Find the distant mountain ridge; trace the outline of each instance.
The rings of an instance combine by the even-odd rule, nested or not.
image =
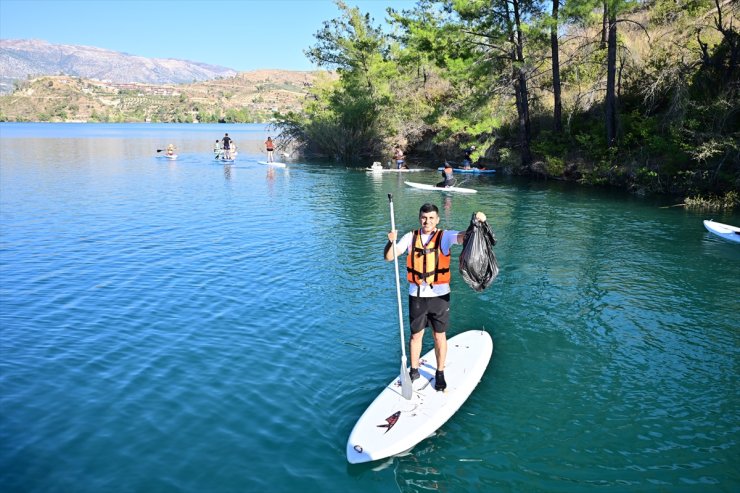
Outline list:
[[[22,40],[0,39],[0,93],[12,92],[15,81],[43,75],[66,75],[121,83],[176,84],[209,80],[237,75],[237,71],[229,68],[184,60],[153,58],[148,58],[95,47],[71,45],[58,45],[39,40]]]

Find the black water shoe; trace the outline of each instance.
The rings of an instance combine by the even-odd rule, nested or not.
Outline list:
[[[443,391],[445,390],[447,386],[444,375],[444,371],[436,371],[435,376],[435,390],[438,391]]]
[[[409,374],[412,382],[419,378],[420,378],[419,368],[411,368]]]

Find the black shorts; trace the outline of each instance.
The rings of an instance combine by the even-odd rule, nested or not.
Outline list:
[[[411,333],[416,334],[430,325],[436,333],[445,333],[449,324],[450,293],[445,295],[436,297],[423,297],[409,296],[409,313]]]

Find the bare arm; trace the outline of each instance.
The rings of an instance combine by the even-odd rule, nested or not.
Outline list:
[[[384,257],[386,261],[390,261],[394,260],[392,244],[395,242],[397,235],[397,230],[393,230],[388,233],[388,241],[385,246],[384,251]],[[403,253],[396,247],[396,257]]]

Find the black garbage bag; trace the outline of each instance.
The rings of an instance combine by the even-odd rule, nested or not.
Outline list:
[[[499,273],[499,268],[496,257],[493,251],[493,246],[497,243],[494,234],[487,222],[480,222],[476,218],[474,213],[466,233],[463,248],[459,258],[459,270],[466,283],[476,291],[481,292],[493,282]]]

